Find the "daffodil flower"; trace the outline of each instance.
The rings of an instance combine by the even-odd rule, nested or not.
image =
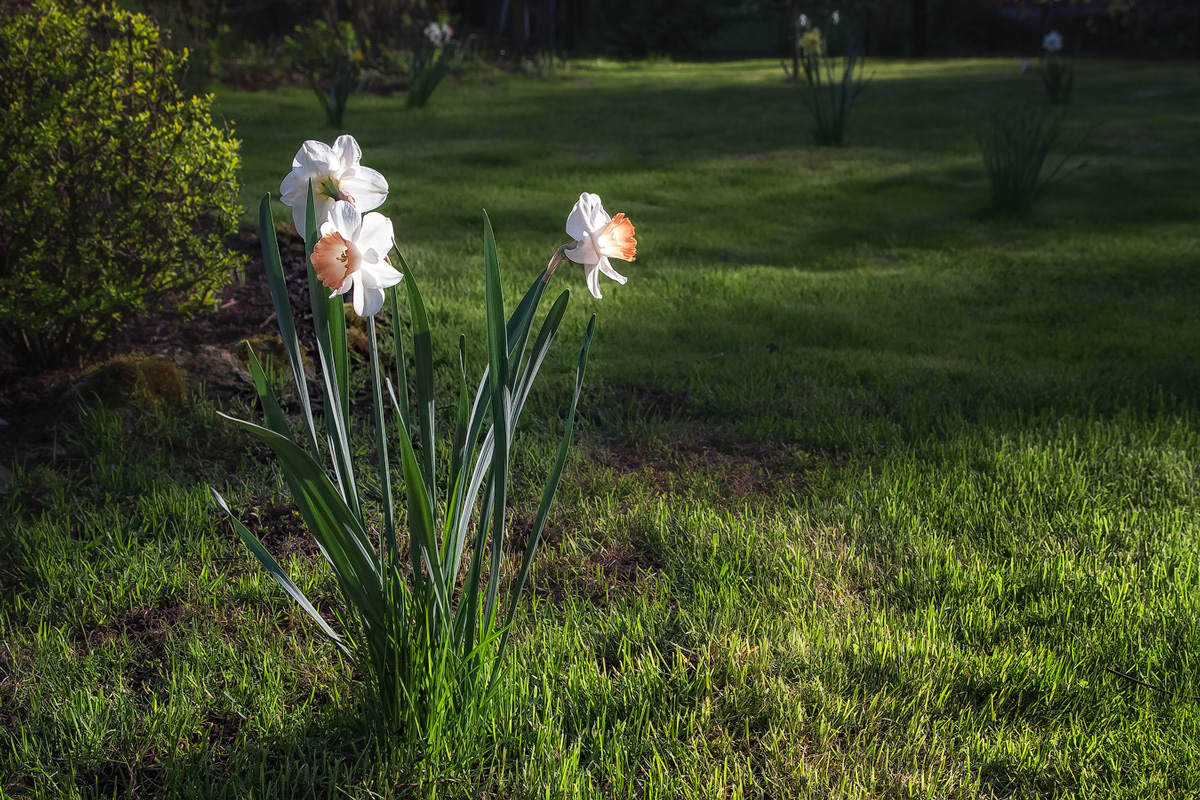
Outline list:
[[[426,38],[436,47],[441,46],[449,42],[453,34],[453,30],[447,23],[431,22],[425,28],[423,32]]]
[[[823,51],[824,45],[821,33],[819,29],[815,28],[801,36],[801,45],[802,49],[806,55],[820,55]]]
[[[360,165],[361,149],[353,136],[341,135],[332,146],[313,140],[306,141],[293,158],[291,173],[281,182],[280,193],[282,202],[291,207],[296,228],[301,235],[305,235],[307,195],[310,181],[313,188],[314,206],[318,224],[325,223],[336,201],[346,201],[360,212],[370,211],[380,206],[388,196],[387,180],[377,171]]]
[[[392,222],[386,217],[374,212],[363,215],[349,201],[339,200],[333,203],[328,220],[320,226],[321,237],[315,245],[312,255],[312,263],[318,278],[325,287],[332,289],[331,298],[352,292],[353,310],[360,316],[371,316],[380,310],[384,301],[384,290],[399,283],[404,276],[386,260],[394,239]]]
[[[575,242],[562,250],[563,255],[573,261],[584,265],[588,288],[595,298],[601,299],[598,272],[622,284],[628,279],[614,270],[608,258],[617,258],[631,262],[635,260],[636,250],[635,230],[633,225],[622,212],[611,218],[605,211],[598,195],[586,192],[581,194],[566,222],[566,232]]]
[[[1056,31],[1051,31],[1043,38],[1043,48],[1048,53],[1055,53],[1061,50],[1063,45],[1063,37]]]

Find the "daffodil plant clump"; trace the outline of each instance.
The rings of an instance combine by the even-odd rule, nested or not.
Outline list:
[[[1056,31],[1051,31],[1044,36],[1042,46],[1043,52],[1042,77],[1048,101],[1054,105],[1065,105],[1069,103],[1074,85],[1074,67],[1072,61],[1063,56],[1064,38]]]
[[[453,28],[445,21],[432,21],[423,30],[420,38],[413,49],[407,96],[407,102],[410,107],[424,107],[442,80],[461,65],[467,54],[470,41],[462,42],[455,39]]]
[[[0,204],[0,343],[24,363],[51,366],[89,354],[134,314],[154,309],[198,309],[243,261],[222,243],[237,227],[237,142],[210,120],[210,97],[190,97],[178,84],[187,61],[160,46],[160,34],[149,18],[105,7],[64,9],[46,1],[25,9],[8,8],[0,17],[0,172],[3,176]]]
[[[801,85],[802,98],[813,119],[813,134],[815,143],[824,146],[841,146],[844,142],[846,126],[851,108],[870,82],[863,74],[865,59],[848,50],[840,58],[830,54],[827,41],[818,27],[810,27],[811,22],[806,15],[801,14],[796,23],[796,42],[798,66],[805,80],[799,81],[799,72],[790,76]],[[835,11],[830,21],[835,26],[840,23],[840,15]]]
[[[584,265],[588,289],[600,298],[599,274],[626,283],[609,259],[635,259],[634,226],[622,213],[610,218],[596,194],[582,193],[566,221],[570,241],[556,248],[511,313],[507,313],[494,235],[485,213],[483,221],[487,362],[477,379],[466,364],[464,336],[458,340],[460,375],[449,448],[438,449],[432,334],[425,299],[395,243],[393,223],[377,210],[389,193],[385,177],[360,163],[362,150],[351,136],[340,136],[332,146],[309,140],[298,151],[280,189],[308,251],[308,282],[320,361],[321,416],[310,398],[273,227],[269,194],[260,203],[260,235],[275,312],[303,411],[296,436],[252,350],[249,364],[263,415],[262,424],[233,420],[274,452],[303,519],[335,574],[344,603],[337,627],[325,619],[214,489],[214,496],[249,549],[334,646],[355,663],[364,679],[364,705],[415,762],[466,742],[456,738],[476,729],[501,676],[509,633],[566,462],[596,318],[587,323],[561,440],[513,581],[500,581],[506,557],[511,454],[515,433],[535,379],[558,334],[571,294],[565,288],[542,314],[542,301],[559,266],[567,259]],[[361,468],[350,441],[349,366],[344,298],[366,319],[379,502],[372,510],[359,486]],[[394,352],[381,353],[376,317],[387,306],[392,320]],[[408,352],[411,356],[416,406],[410,408]],[[411,329],[406,331],[399,308],[406,303]]]
[[[321,19],[306,27],[297,26],[292,35],[285,38],[285,49],[293,64],[307,79],[330,125],[340,128],[350,96],[361,92],[367,82],[369,76],[364,66],[363,44],[353,25],[348,22],[329,24]]]

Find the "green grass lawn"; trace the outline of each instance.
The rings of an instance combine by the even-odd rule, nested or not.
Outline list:
[[[401,98],[353,97],[345,124],[392,187],[385,211],[430,305],[443,382],[449,386],[461,330],[478,376],[484,352],[481,208],[492,217],[511,303],[564,240],[563,221],[581,190],[596,192],[637,224],[639,247],[626,287],[603,280],[604,300],[590,298],[578,265],[563,265],[554,281],[574,294],[561,342],[530,408],[516,463],[531,476],[516,502],[527,506],[548,463],[586,318],[599,314],[579,438],[516,633],[511,672],[486,735],[497,753],[465,757],[436,781],[404,769],[361,718],[352,674],[210,507],[207,485],[217,485],[320,603],[337,603],[336,585],[306,539],[270,455],[222,422],[204,399],[173,416],[89,407],[71,427],[63,458],[15,470],[0,527],[0,796],[403,797],[1006,797],[1184,798],[1200,793],[1200,705],[1113,676],[1110,668],[1181,695],[1200,695],[1200,312],[1200,68],[1195,64],[1080,63],[1067,134],[1090,163],[1053,190],[1024,222],[985,218],[987,187],[975,136],[988,114],[1043,98],[1039,79],[1008,60],[869,64],[875,78],[853,113],[845,149],[815,150],[801,101],[775,62],[580,66],[546,80],[478,75],[442,87],[425,110],[405,110]],[[243,142],[246,217],[279,184],[304,138],[334,139],[310,93],[296,89],[267,94],[219,92],[217,104]],[[361,453],[371,452],[367,407],[359,404]]]

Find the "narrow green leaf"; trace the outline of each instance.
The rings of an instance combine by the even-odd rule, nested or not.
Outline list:
[[[283,272],[270,204],[271,195],[267,193],[262,198],[259,209],[259,233],[267,280],[280,333],[289,360],[297,390],[302,406],[311,449],[314,454],[318,453],[316,432],[299,339],[295,328],[288,290]]]
[[[431,509],[437,507],[436,492],[436,459],[435,420],[436,414],[434,388],[433,356],[430,325],[424,303],[411,269],[397,248],[397,252],[405,278],[404,283],[408,291],[413,338],[418,410],[420,424],[423,471],[426,477],[426,485],[429,495],[428,499]]]
[[[424,579],[421,568],[422,559],[419,544],[415,538],[410,523],[410,557],[412,569],[412,576],[415,592],[420,595],[424,589]],[[401,406],[397,398],[394,388],[389,380],[386,384],[395,411],[399,422],[399,437],[401,441],[408,440],[411,448],[411,438],[408,427],[404,423],[400,412]]]
[[[385,531],[386,551],[393,559],[397,553],[394,511],[382,392],[382,381],[379,358],[375,318],[371,315],[368,319],[369,349],[373,394],[373,405],[376,433],[376,445],[382,505],[381,511],[383,518]]]
[[[504,308],[503,291],[499,270],[497,250],[493,231],[485,210],[484,214],[485,288],[492,412],[493,440],[492,464],[490,473],[493,484],[494,500],[491,528],[492,563],[484,612],[484,632],[490,632],[499,585],[505,532],[506,496],[508,476],[509,435],[508,430],[510,395],[508,384],[508,347]]]
[[[228,516],[240,537],[250,551],[264,566],[271,575],[316,623],[324,634],[347,655],[351,654],[340,637],[319,613],[296,584],[290,578],[261,543],[232,512],[223,497],[214,489],[210,487],[210,491],[216,503]]]
[[[404,402],[396,404],[404,428],[411,433],[411,418],[407,391],[406,362],[403,345],[404,331],[398,303],[398,290],[394,287],[387,292],[389,300],[393,324],[394,351],[396,364],[397,382]]]
[[[465,336],[460,334],[459,351],[460,373],[460,389],[457,415],[452,446],[448,483],[450,494],[447,502],[448,508],[445,529],[444,546],[447,559],[444,568],[444,572],[456,574],[465,539],[456,535],[456,527],[454,523],[458,517],[465,480],[464,464],[469,462],[467,439],[470,409],[465,362]]]
[[[331,455],[343,498],[361,523],[362,515],[357,493],[347,432],[348,412],[343,412],[342,391],[339,387],[339,378],[330,331],[330,304],[326,289],[317,278],[312,262],[312,253],[319,238],[314,201],[314,190],[310,179],[307,193],[305,243],[311,306],[320,364],[324,385],[324,417],[327,440],[330,444]],[[344,318],[341,330],[344,337]]]
[[[579,356],[575,387],[557,457],[549,475],[527,544],[520,571],[511,591],[509,606],[490,684],[495,682],[498,666],[502,661],[519,601],[528,577],[533,557],[554,500],[573,438],[575,415],[583,383],[588,355],[597,317],[592,315],[585,333]]]
[[[285,437],[290,437],[291,433],[286,416],[277,401],[270,387],[267,379],[252,346],[246,341],[247,351],[249,355],[249,368],[259,401],[262,407],[265,421],[268,428]]]
[[[349,367],[347,327],[344,303],[342,296],[327,298],[329,334],[333,361],[336,371],[339,406],[344,419],[349,419],[349,382],[348,371]]]
[[[301,448],[289,439],[272,430],[219,413],[223,417],[245,429],[273,450],[279,459],[285,479],[306,525],[332,567],[348,603],[357,609],[369,626],[378,629],[383,628],[387,614],[378,564],[360,519],[348,506],[319,465]]]
[[[441,567],[441,555],[438,549],[433,512],[428,503],[428,490],[423,484],[423,476],[409,437],[402,431],[400,439],[401,456],[404,473],[408,524],[410,532],[410,548],[419,549],[424,566],[428,573],[428,584],[432,586],[441,618],[447,620],[451,619],[449,597],[454,586],[446,584]]]

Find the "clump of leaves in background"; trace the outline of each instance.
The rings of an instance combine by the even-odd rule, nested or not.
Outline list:
[[[1045,172],[1046,161],[1064,131],[1064,113],[1041,105],[1009,111],[995,115],[990,126],[979,134],[979,142],[991,188],[990,211],[998,216],[1015,217],[1028,213],[1038,198],[1066,175],[1062,169],[1082,144],[1082,140],[1066,154],[1052,170]]]
[[[864,58],[849,52],[839,58],[828,54],[826,42],[819,29],[813,28],[797,36],[797,46],[800,52],[799,64],[804,76],[802,83],[803,100],[813,119],[814,125],[813,132],[815,144],[822,146],[841,146],[844,142],[845,131],[850,111],[858,97],[870,83],[870,78],[863,78]]]
[[[1072,61],[1062,56],[1063,37],[1055,31],[1051,31],[1043,38],[1043,63],[1041,72],[1048,101],[1054,105],[1065,105],[1069,103],[1074,85],[1074,66]]]
[[[210,120],[211,97],[190,97],[178,84],[187,59],[162,48],[157,28],[146,17],[112,9],[65,10],[41,1],[30,9],[4,12],[0,41],[0,171],[0,339],[21,362],[48,366],[87,355],[136,313],[152,310],[194,310],[211,301],[213,290],[242,264],[242,257],[225,249],[223,238],[237,230],[237,142]]]
[[[453,29],[443,21],[429,23],[424,29],[413,50],[407,98],[409,107],[424,107],[442,80],[462,64],[470,52],[472,39],[463,42],[453,39]]]
[[[349,97],[363,89],[369,76],[364,64],[364,50],[354,26],[347,22],[330,24],[321,19],[308,26],[297,26],[292,36],[285,37],[285,52],[295,66],[307,79],[323,110],[330,125],[340,127]]]

